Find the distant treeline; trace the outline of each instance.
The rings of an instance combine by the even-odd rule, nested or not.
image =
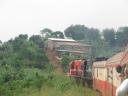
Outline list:
[[[128,43],[128,27],[120,27],[117,31],[113,29],[107,29],[109,28],[104,29],[101,33],[99,30],[100,29],[94,28],[89,28],[83,25],[72,25],[68,27],[64,30],[64,32],[59,31],[55,31],[55,32],[48,28],[43,28],[45,29],[41,30],[42,36],[46,39],[50,37],[57,38],[65,38],[66,35],[67,38],[71,38],[75,40],[77,40],[83,43],[88,43],[92,45],[93,53],[94,56],[111,56],[115,53],[119,51],[121,49],[125,47]],[[63,33],[65,33],[65,36],[64,35]]]

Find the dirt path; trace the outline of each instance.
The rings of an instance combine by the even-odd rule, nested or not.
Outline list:
[[[46,52],[47,54],[51,64],[53,64],[54,68],[55,68],[55,72],[62,75],[63,74],[63,70],[61,64],[60,66],[60,61],[57,57],[57,54],[55,53],[56,52],[49,49],[47,49]]]

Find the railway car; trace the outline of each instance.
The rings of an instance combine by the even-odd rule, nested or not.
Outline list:
[[[116,89],[121,83],[125,78],[126,76],[126,74],[124,74],[124,70],[125,70],[128,64],[128,50],[125,50],[125,51],[118,53],[109,59],[107,60],[101,61],[97,61],[93,63],[92,69],[93,87],[94,89],[99,91],[101,95],[102,96],[115,96],[116,90]]]
[[[76,80],[76,82],[78,82],[82,81],[83,85],[87,84],[87,86],[91,87],[92,85],[92,75],[91,68],[89,62],[90,61],[79,59],[81,60],[74,60],[70,62],[70,71],[69,76],[75,78]]]
[[[106,83],[107,73],[107,69],[105,68],[106,64],[107,61],[103,60],[104,61],[97,61],[93,63],[93,71],[92,69],[93,73],[92,71],[93,81],[93,88],[98,91],[98,92],[103,93],[104,96],[105,96],[104,93],[105,95],[106,85],[105,81]]]

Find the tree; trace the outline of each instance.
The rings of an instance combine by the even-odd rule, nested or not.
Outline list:
[[[34,86],[38,88],[39,92],[45,79],[42,74],[42,71],[40,71],[44,68],[46,68],[46,64],[49,64],[49,62],[48,58],[46,54],[38,45],[42,44],[42,37],[38,35],[34,35],[29,38],[29,40],[28,41],[28,36],[23,34],[18,35],[20,36],[15,37],[15,39],[12,39],[6,42],[5,43],[4,41],[0,47],[0,84],[0,96],[14,96],[14,94],[17,96],[21,94],[22,93],[24,88],[29,87],[29,86],[32,87]]]
[[[120,27],[117,32],[116,35],[116,41],[118,46],[126,46],[128,43],[128,27]]]
[[[50,35],[55,38],[60,38],[64,39],[64,36],[62,32],[61,31],[58,31],[54,32]]]
[[[2,47],[1,45],[0,48],[0,58],[1,60],[5,58],[7,58],[13,54],[13,48],[12,44],[8,43],[3,43]]]
[[[104,29],[103,32],[103,34],[105,41],[109,43],[111,45],[109,46],[114,46],[115,44],[115,33],[114,29]]]
[[[15,39],[13,40],[9,40],[9,42],[13,44],[13,46],[14,50],[19,51],[20,47],[21,49],[22,44],[26,42],[28,39],[28,35],[26,34],[21,34],[19,36],[15,37]]]
[[[44,28],[44,29],[40,31],[42,35],[42,37],[46,39],[50,37],[53,32],[52,30],[48,28]]]
[[[0,39],[0,44],[1,46],[2,42]]]
[[[26,40],[28,39],[28,35],[26,34],[20,34],[19,36],[14,39]]]
[[[90,29],[89,29],[87,33],[87,37],[86,38],[90,41],[96,41],[100,40],[101,35],[100,34],[98,29],[92,28]]]
[[[83,40],[85,38],[85,34],[88,32],[88,28],[83,25],[72,25],[70,26],[64,30],[65,35],[68,37],[72,38],[76,40]]]
[[[41,48],[45,47],[44,46],[44,43],[40,35],[32,35],[29,39],[29,41],[31,41],[35,43],[35,44]]]
[[[69,66],[70,60],[71,62],[71,57],[67,55],[64,55],[61,60],[61,62],[64,72],[67,72]]]

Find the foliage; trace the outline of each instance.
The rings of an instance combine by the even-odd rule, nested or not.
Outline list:
[[[32,35],[29,39],[29,41],[31,41],[37,45],[38,46],[40,47],[38,48],[43,48],[44,47],[44,43],[41,36],[39,35]]]
[[[61,62],[64,72],[67,72],[68,68],[67,67],[69,66],[70,60],[69,56],[65,56],[67,55],[63,56]]]
[[[85,38],[85,34],[88,32],[88,28],[83,25],[72,25],[70,26],[64,30],[65,35],[68,37],[70,37],[76,40],[81,40]]]
[[[105,41],[109,43],[111,47],[112,46],[115,46],[115,33],[114,29],[104,29],[103,32],[103,34]]]
[[[55,38],[59,38],[64,39],[64,36],[62,32],[60,31],[55,31],[57,32],[53,32],[51,35],[51,37]]]
[[[63,32],[59,31],[55,31],[55,32],[48,28],[45,28],[42,30],[41,31],[42,36],[45,41],[49,38],[59,38],[64,39],[64,35]]]
[[[101,36],[99,32],[101,32],[99,30],[94,28],[90,28],[89,30],[88,28],[87,37],[85,39],[92,42],[100,40]]]
[[[46,28],[42,30],[41,29],[42,37],[39,35],[34,35],[29,38],[27,34],[21,34],[13,39],[11,39],[6,42],[4,42],[0,41],[0,96],[51,96],[80,96],[84,96],[85,90],[83,87],[75,85],[73,80],[71,80],[67,77],[63,76],[58,76],[54,73],[53,72],[53,67],[49,62],[48,58],[46,55],[44,48],[45,43],[49,37],[60,38],[64,38],[64,34],[60,31],[56,31],[54,32],[50,29]],[[92,49],[91,56],[95,57],[100,56],[104,56],[109,57],[116,53],[123,47],[127,45],[128,41],[128,27],[120,27],[117,31],[117,32],[113,29],[107,29],[103,30],[101,35],[99,30],[95,28],[90,28],[86,27],[83,25],[72,25],[63,30],[67,37],[73,38],[73,39],[86,44],[89,43],[92,47]],[[61,63],[64,69],[64,72],[67,72],[69,65],[70,61],[77,58],[81,58],[78,56],[69,56],[68,54],[63,56],[60,63]],[[96,96],[95,92],[89,89],[86,90],[90,93],[89,96]],[[35,94],[32,93],[32,90],[34,90]],[[38,94],[36,93],[40,93],[40,95]]]
[[[86,27],[83,25],[72,25],[68,27],[64,30],[64,32],[66,35],[66,36],[71,38],[75,40],[81,40],[80,42],[88,44],[89,43],[92,47],[92,54],[96,56],[107,56],[107,57],[111,56],[116,52],[117,52],[128,44],[128,27],[121,27],[116,31],[113,29],[107,29],[109,28],[104,29],[101,33],[98,29],[94,28],[90,28]]]
[[[46,81],[44,85],[43,84],[41,91],[40,89],[40,93],[36,90],[32,89],[28,89],[27,92],[22,93],[22,95],[20,96],[87,96],[85,95],[90,96],[98,96],[98,95],[94,90],[86,88],[87,87],[84,87],[81,85],[78,86],[75,82],[75,81],[72,77],[72,79],[66,76],[59,75],[55,75],[57,74],[52,72],[52,75],[49,74],[43,71],[44,76],[45,74]],[[54,77],[52,79],[47,77],[49,77],[49,75]],[[28,91],[28,95],[27,93]]]
[[[128,27],[120,27],[117,32],[116,37],[117,45],[119,46],[123,46],[123,47],[127,45],[128,43],[128,37],[127,39],[128,35]]]
[[[3,74],[1,74],[0,80],[3,80],[0,82],[1,84],[0,88],[1,87],[0,89],[2,90],[0,92],[1,96],[17,96],[22,93],[24,88],[31,88],[29,87],[37,88],[39,92],[40,90],[43,85],[42,81],[43,83],[45,80],[42,75],[41,73],[42,72],[38,70],[40,69],[34,69],[36,68],[32,69],[28,68],[29,69],[21,69],[17,71],[13,70],[15,69],[9,70],[7,71],[6,69],[5,71],[3,70],[2,69],[3,73],[2,71]],[[38,76],[36,75],[39,74]]]
[[[71,61],[72,59],[73,61],[73,57],[72,57],[68,55],[63,55],[65,56],[62,56],[61,62],[60,62],[63,68],[64,72],[67,72],[69,69],[69,64]]]
[[[25,88],[34,87],[38,89],[38,91],[40,91],[45,80],[41,73],[41,70],[43,70],[49,62],[49,61],[43,49],[44,48],[40,48],[39,43],[41,46],[41,42],[43,45],[43,42],[40,36],[36,35],[33,36],[28,39],[28,36],[26,35],[21,34],[13,40],[12,39],[8,41],[3,43],[0,47],[0,96],[18,96],[18,94],[22,93],[23,89]]]
[[[44,28],[44,29],[40,31],[42,35],[43,38],[46,39],[50,37],[53,31],[52,30],[48,28]]]

